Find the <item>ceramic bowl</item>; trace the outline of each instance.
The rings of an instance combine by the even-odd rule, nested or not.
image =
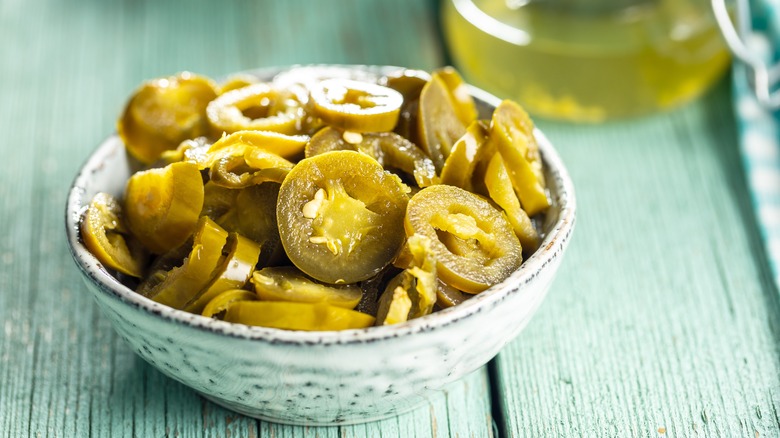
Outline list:
[[[299,332],[232,324],[169,308],[139,295],[119,281],[92,256],[79,238],[79,219],[94,194],[101,191],[120,196],[134,167],[116,134],[102,142],[79,171],[68,195],[66,211],[66,229],[70,250],[87,286],[103,313],[132,350],[163,373],[201,393],[205,397],[232,410],[261,419],[290,424],[329,425],[365,422],[399,414],[411,409],[437,391],[483,366],[524,328],[544,298],[559,267],[575,224],[575,201],[572,183],[560,158],[543,133],[535,131],[545,166],[552,206],[543,222],[544,239],[539,249],[505,280],[459,305],[400,325],[336,332]],[[471,88],[482,118],[488,118],[499,99],[483,91]],[[395,67],[351,67],[362,74],[381,74]],[[263,79],[270,79],[280,68],[253,72]]]

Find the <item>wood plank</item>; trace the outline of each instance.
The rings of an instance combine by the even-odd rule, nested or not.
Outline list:
[[[727,81],[705,98],[672,113],[597,127],[539,123],[560,151],[571,172],[578,195],[578,224],[570,249],[548,299],[524,333],[499,355],[494,372],[504,415],[506,436],[644,436],[759,437],[779,435],[780,376],[778,372],[778,295],[771,282],[753,220],[740,163]]]
[[[62,217],[67,187],[81,162],[104,136],[113,131],[115,119],[129,93],[144,79],[189,70],[215,76],[263,66],[316,62],[349,63],[389,63],[430,69],[441,63],[441,49],[433,28],[430,3],[366,1],[326,2],[238,2],[233,8],[209,1],[65,2],[33,0],[0,2],[0,53],[12,61],[0,63],[0,130],[4,135],[4,171],[0,173],[1,223],[7,231],[0,235],[0,348],[0,437],[49,436],[105,436],[128,437],[165,436],[323,436],[388,436],[389,431],[403,431],[408,436],[486,436],[490,431],[490,404],[486,370],[479,371],[417,411],[378,424],[340,428],[301,428],[276,425],[237,415],[200,398],[192,390],[164,376],[135,356],[121,341],[84,290],[64,243]]]

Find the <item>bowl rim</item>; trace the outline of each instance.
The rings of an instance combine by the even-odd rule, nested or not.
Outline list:
[[[90,175],[102,167],[104,160],[124,146],[115,133],[104,139],[82,164],[69,189],[65,212],[65,223],[68,247],[78,268],[104,294],[143,311],[174,323],[219,335],[278,344],[314,345],[325,344],[352,344],[369,343],[389,338],[398,338],[430,331],[471,318],[494,307],[512,295],[529,293],[529,289],[521,287],[530,283],[563,252],[573,231],[576,219],[576,200],[572,181],[559,155],[547,138],[537,127],[533,129],[544,162],[560,190],[555,195],[559,208],[558,218],[544,238],[536,252],[523,262],[520,267],[505,279],[461,304],[400,324],[339,331],[295,331],[245,325],[217,320],[171,308],[144,297],[126,286],[108,272],[86,248],[81,241],[79,227],[82,215],[90,201],[85,197]],[[271,67],[240,72],[270,79],[275,74],[297,67],[332,67],[354,69],[378,73],[389,72],[404,67],[330,64],[314,64]],[[474,98],[495,107],[502,99],[469,84],[469,91]]]

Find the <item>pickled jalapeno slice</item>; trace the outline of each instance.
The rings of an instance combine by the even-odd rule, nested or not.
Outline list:
[[[441,171],[455,142],[463,136],[466,132],[467,125],[461,121],[447,85],[441,77],[434,75],[431,80],[423,88],[420,97],[418,111],[418,139],[422,148],[432,160],[437,170]]]
[[[533,124],[525,111],[518,104],[505,99],[494,111],[490,127],[490,135],[506,165],[506,169],[524,210],[531,216],[546,210],[550,204],[545,192],[545,182],[542,170],[542,164],[538,148],[533,132]]]
[[[230,233],[223,251],[224,256],[213,272],[211,280],[196,294],[192,297],[184,307],[184,310],[193,313],[201,313],[209,302],[222,292],[243,287],[249,280],[256,267],[261,251],[260,246],[255,242],[236,233]]]
[[[157,168],[134,173],[128,181],[125,191],[123,208],[129,230],[141,243],[153,253],[162,254],[184,243],[195,230],[203,204],[204,188],[200,172],[195,164],[187,162],[177,162],[162,168]]]
[[[321,281],[333,284],[354,283],[374,276],[394,258],[404,240],[403,221],[409,190],[396,176],[387,172],[372,158],[354,151],[334,151],[302,160],[293,169],[281,185],[277,213],[281,240],[285,250],[292,263],[309,276]]]
[[[149,164],[157,160],[164,151],[175,149],[182,141],[203,135],[208,132],[208,124],[206,116],[206,106],[217,97],[216,86],[210,79],[185,72],[174,76],[152,80],[143,84],[132,96],[117,124],[118,133],[124,142],[129,153],[143,163]]]
[[[456,186],[469,191],[474,191],[472,184],[475,169],[479,162],[479,158],[483,155],[481,152],[488,147],[488,134],[487,126],[482,122],[476,121],[469,125],[465,134],[456,142],[451,151],[450,155],[446,160],[441,173],[441,183]]]
[[[424,189],[413,196],[409,202],[405,219],[406,234],[420,234],[430,239],[430,246],[437,263],[437,275],[446,283],[464,292],[478,293],[503,280],[521,265],[523,249],[504,215],[483,198],[457,187],[445,185],[436,185]]]
[[[313,303],[324,303],[334,306],[350,309],[354,309],[362,297],[362,290],[357,284],[339,286],[320,283],[310,278],[295,267],[286,266],[267,267],[255,272],[251,281],[257,294],[262,300],[271,301],[283,301]]]
[[[414,144],[400,135],[392,132],[370,133],[360,133],[345,131],[330,127],[325,127],[315,134],[306,146],[306,157],[309,157],[331,151],[340,150],[356,150],[372,157],[383,167],[397,169],[413,177],[418,186],[425,187],[439,182],[433,162]]]
[[[500,154],[495,154],[490,161],[486,171],[485,182],[488,192],[492,200],[501,208],[506,212],[507,218],[526,253],[530,253],[534,251],[539,247],[540,237],[534,227],[528,215],[522,208],[514,190],[503,160]]]
[[[223,257],[222,252],[229,234],[210,219],[204,216],[199,220],[197,229],[193,237],[193,244],[189,254],[180,267],[175,267],[163,275],[152,287],[141,285],[138,289],[144,291],[144,295],[159,303],[178,309],[182,309],[191,301],[207,286],[214,275],[215,271]]]
[[[395,127],[403,100],[403,96],[395,90],[376,84],[344,79],[327,79],[316,84],[311,90],[311,97],[315,114],[325,122],[346,131],[363,132],[377,132],[390,131]]]
[[[265,83],[257,83],[228,91],[211,101],[206,108],[206,114],[214,134],[218,136],[224,133],[230,134],[241,130],[252,130],[271,131],[286,134],[296,134],[302,132],[301,123],[305,116],[305,110],[292,94],[281,91]]]
[[[133,239],[125,225],[120,204],[110,195],[103,193],[98,193],[92,199],[81,222],[80,227],[81,236],[87,249],[105,266],[118,271],[124,274],[139,278],[143,277],[143,272],[146,256],[141,246],[127,240]]]
[[[314,331],[330,331],[365,328],[373,325],[375,317],[360,312],[322,303],[311,303],[272,301],[238,301],[228,306],[224,319],[226,321],[248,325],[291,330]]]
[[[226,313],[230,307],[239,302],[256,301],[258,300],[257,296],[253,293],[249,291],[241,289],[231,289],[221,293],[212,299],[204,308],[201,314],[206,317],[220,319],[224,319]]]

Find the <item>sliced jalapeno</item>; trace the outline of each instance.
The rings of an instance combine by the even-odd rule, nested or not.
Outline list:
[[[426,84],[421,92],[418,111],[418,139],[422,148],[432,160],[437,170],[441,171],[455,142],[465,134],[467,125],[460,120],[454,103],[447,85],[441,77],[434,75],[431,80]]]
[[[445,67],[434,72],[432,76],[440,78],[446,85],[453,103],[454,110],[457,115],[459,120],[466,126],[470,125],[477,117],[477,112],[475,104],[466,84],[458,72],[453,67]]]
[[[273,301],[238,301],[229,306],[224,319],[231,322],[249,325],[292,330],[315,331],[330,331],[365,328],[373,325],[375,317],[356,311],[321,303],[308,303]]]
[[[157,278],[150,280],[155,284],[139,286],[139,290],[148,298],[177,309],[182,309],[200,293],[209,283],[214,276],[216,269],[223,258],[222,251],[229,234],[210,219],[204,216],[199,220],[197,229],[193,237],[193,243],[191,251],[181,266],[175,267]]]
[[[467,299],[467,296],[465,295],[459,290],[447,284],[440,280],[437,280],[437,299],[436,304],[444,308],[452,307],[461,303]]]
[[[475,121],[468,127],[466,132],[455,144],[449,156],[446,160],[441,173],[441,180],[442,184],[454,185],[469,191],[474,191],[472,183],[474,172],[481,154],[480,152],[487,147],[488,137],[487,125],[479,121]]]
[[[387,172],[372,158],[354,151],[334,151],[302,160],[290,172],[280,188],[277,216],[281,240],[289,258],[298,268],[313,278],[330,284],[354,283],[374,276],[394,258],[403,242],[403,217],[408,199],[408,189],[397,176]]]
[[[375,323],[377,326],[398,324],[407,321],[412,307],[412,302],[406,290],[401,284],[391,288],[389,286],[381,296],[379,301],[377,315]]]
[[[132,96],[117,124],[118,135],[123,139],[128,151],[141,162],[149,164],[155,161],[164,151],[174,149],[184,140],[200,136],[208,133],[208,125],[206,117],[206,108],[209,102],[216,98],[216,86],[210,79],[185,72],[174,76],[156,79],[145,83]]]
[[[395,90],[375,84],[344,79],[328,79],[320,82],[311,89],[311,97],[315,114],[327,123],[344,130],[358,132],[377,132],[390,131],[395,127],[403,100],[403,96]]]
[[[524,210],[531,216],[546,210],[550,204],[545,192],[545,183],[543,175],[541,158],[539,154],[538,145],[533,134],[533,124],[525,111],[517,104],[509,100],[504,100],[494,111],[490,128],[490,137],[494,142],[506,165],[506,169]]]
[[[146,255],[139,245],[128,242],[132,238],[125,226],[120,205],[113,197],[105,193],[98,193],[92,199],[81,222],[80,228],[82,240],[89,251],[104,265],[109,268],[134,277],[142,278]]]
[[[497,205],[503,209],[506,213],[507,218],[524,249],[528,255],[538,248],[540,239],[538,233],[534,227],[528,215],[521,207],[520,203],[514,190],[502,158],[501,154],[495,154],[489,163],[485,177],[485,183],[490,196]]]
[[[296,268],[288,266],[282,267],[266,267],[254,273],[251,281],[259,298],[268,301],[284,301],[314,303],[326,303],[330,305],[350,309],[354,309],[362,297],[362,289],[356,285],[348,285],[338,286],[323,284],[315,281],[308,277]]]
[[[212,127],[214,134],[231,133],[244,130],[250,130],[271,131],[286,134],[296,134],[301,132],[301,123],[305,116],[305,112],[301,105],[291,94],[283,92],[272,87],[265,83],[257,83],[226,92],[209,103],[206,109],[208,120]]]
[[[211,300],[224,291],[241,288],[247,283],[255,269],[261,250],[260,246],[255,242],[236,233],[230,233],[223,251],[224,256],[220,264],[216,267],[209,283],[200,291],[184,306],[184,310],[193,313],[201,313],[205,307]]]
[[[405,223],[407,235],[420,234],[429,238],[432,251],[437,263],[437,274],[443,281],[465,292],[477,293],[503,280],[512,272],[518,268],[522,260],[522,248],[506,218],[487,201],[477,195],[453,186],[437,185],[420,190],[409,202],[406,214]]]
[[[253,293],[249,291],[240,289],[234,289],[225,291],[216,296],[205,306],[201,314],[206,317],[220,319],[224,319],[226,313],[230,307],[240,302],[249,302],[258,300],[257,296]]]
[[[128,181],[125,192],[124,209],[128,227],[133,235],[150,251],[157,254],[162,254],[184,243],[195,229],[203,205],[204,189],[201,175],[196,165],[188,162],[177,162],[162,168],[157,168],[135,173]]]
[[[348,131],[343,131],[330,127],[325,127],[313,136],[306,147],[306,157],[309,157],[331,151],[340,150],[356,150],[372,157],[384,167],[398,169],[412,176],[420,187],[426,187],[439,182],[433,162],[428,158],[422,150],[408,140],[393,132],[371,133],[362,134]]]

